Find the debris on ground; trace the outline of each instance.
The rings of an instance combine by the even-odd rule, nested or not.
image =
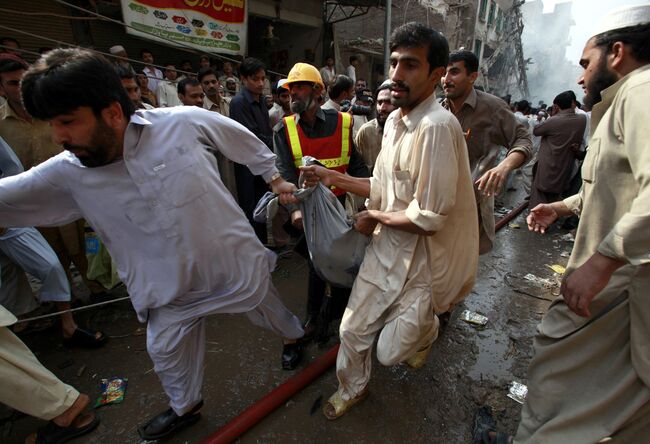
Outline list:
[[[128,378],[122,378],[112,377],[114,378],[102,379],[100,395],[95,403],[94,408],[100,407],[108,404],[121,403],[124,399],[125,393],[128,381]]]
[[[561,236],[560,235],[560,239],[563,241],[570,242],[575,242],[575,238],[574,237],[571,233],[568,233]]]
[[[521,224],[514,223],[510,223],[509,226],[510,228],[517,229],[521,228],[520,225]]]
[[[478,313],[467,310],[465,310],[460,314],[460,319],[471,324],[479,326],[484,326],[488,323],[488,318]]]
[[[527,390],[528,392],[527,386],[516,381],[511,382],[507,396],[512,399],[521,404],[523,404],[525,399],[527,395]]]
[[[546,266],[555,272],[561,275],[565,274],[566,270],[564,266],[557,264],[549,265],[547,264]]]
[[[530,273],[528,273],[522,278],[524,279],[546,288],[550,288],[556,285],[556,283],[550,279],[542,278],[539,277]]]

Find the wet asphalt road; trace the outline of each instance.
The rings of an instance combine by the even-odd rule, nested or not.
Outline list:
[[[532,340],[536,325],[546,311],[556,289],[539,286],[522,278],[528,273],[556,282],[558,277],[546,265],[565,264],[572,244],[561,239],[562,231],[540,236],[526,231],[524,217],[520,215],[497,234],[496,249],[480,259],[477,283],[470,296],[454,310],[451,320],[434,345],[426,366],[415,372],[404,365],[384,368],[374,359],[369,398],[336,422],[327,421],[317,407],[335,391],[337,383],[333,368],[241,437],[240,443],[328,442],[341,443],[471,443],[474,412],[482,405],[491,405],[500,429],[514,433],[522,406],[506,396],[511,381],[526,382],[526,369],[532,355]],[[166,399],[145,349],[145,327],[138,323],[129,302],[124,301],[79,315],[80,324],[87,323],[108,333],[112,339],[103,349],[91,351],[70,351],[61,347],[57,329],[22,337],[40,360],[60,378],[96,399],[101,378],[116,376],[129,378],[124,403],[98,408],[102,422],[95,432],[74,442],[97,443],[139,443],[136,427],[153,415],[167,408]],[[216,315],[208,318],[205,369],[203,418],[200,422],[164,442],[198,443],[295,372],[283,371],[280,366],[281,341],[270,333],[253,326],[243,315]],[[287,306],[301,317],[304,312],[307,267],[303,259],[295,255],[281,260],[273,278]],[[3,408],[0,413],[0,443],[22,443],[26,435],[44,422],[25,416],[7,419],[11,412]],[[458,319],[463,308],[478,312],[490,318],[485,328],[478,328]],[[522,192],[515,192],[504,195],[503,206],[510,209],[522,201]],[[326,351],[311,343],[307,349],[303,366]],[[125,295],[124,288],[112,291],[115,296]]]

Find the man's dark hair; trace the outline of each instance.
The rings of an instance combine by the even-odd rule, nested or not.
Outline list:
[[[131,70],[122,66],[118,66],[117,68],[116,66],[116,71],[120,79],[131,79],[135,80],[135,76]]]
[[[577,98],[575,94],[572,90],[568,90],[563,92],[564,93],[568,94],[571,98],[572,100],[577,102]]]
[[[561,110],[565,110],[571,108],[571,107],[573,100],[572,96],[569,91],[566,91],[559,94],[554,98],[553,103],[554,104],[558,106]]]
[[[449,56],[449,63],[453,63],[463,61],[468,75],[478,71],[479,65],[479,61],[477,57],[473,52],[464,50],[452,52]]]
[[[606,32],[595,36],[595,42],[596,46],[606,46],[608,53],[615,42],[622,42],[630,46],[630,50],[631,54],[637,61],[645,63],[650,63],[650,37],[650,22],[645,24],[623,28]]]
[[[527,114],[530,110],[530,103],[526,100],[523,100],[515,102],[514,107],[515,105],[515,111],[519,111],[523,113],[523,114]]]
[[[6,55],[8,56],[3,55],[0,59],[0,73],[7,73],[16,71],[21,70],[28,70],[28,64],[17,57]]]
[[[165,68],[163,69],[168,69],[169,66],[172,66],[174,70],[175,68],[176,70],[176,64],[171,62],[167,62],[162,65]]]
[[[146,48],[140,50],[140,58],[142,59],[145,53],[151,54],[153,57],[153,52]]]
[[[266,70],[266,65],[260,60],[255,58],[249,57],[243,60],[239,68],[239,72],[242,77],[249,77],[254,75],[261,70]]]
[[[353,61],[358,61],[359,59],[357,55],[353,55],[349,56],[349,62],[351,65]]]
[[[408,47],[412,48],[419,47],[427,47],[427,58],[429,65],[429,74],[437,67],[445,67],[448,65],[449,49],[448,43],[445,37],[439,32],[428,26],[415,22],[409,22],[395,29],[390,37],[389,46],[391,53],[399,47]]]
[[[207,67],[199,70],[197,76],[198,81],[201,82],[205,76],[212,75],[214,75],[218,80],[218,77],[213,69],[209,67]]]
[[[337,75],[334,81],[329,90],[329,96],[333,99],[337,99],[345,92],[349,91],[354,85],[354,83],[351,78],[345,75]]]
[[[42,56],[24,75],[21,85],[21,93],[26,110],[32,117],[43,120],[48,120],[60,115],[69,113],[80,107],[89,106],[97,117],[101,111],[115,102],[119,103],[125,116],[129,118],[135,111],[135,106],[128,96],[112,63],[103,56],[85,49],[55,49]]]
[[[200,82],[196,79],[188,77],[186,77],[179,82],[177,86],[177,92],[184,95],[186,91],[186,88],[188,85],[193,86],[200,86]]]

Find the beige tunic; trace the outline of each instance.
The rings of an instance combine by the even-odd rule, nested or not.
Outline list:
[[[377,119],[373,119],[360,127],[355,137],[355,144],[358,150],[369,169],[370,173],[372,173],[375,163],[381,149],[383,132],[383,128],[380,127]]]
[[[452,115],[442,108],[432,95],[407,115],[401,118],[400,110],[393,112],[386,123],[384,139],[371,182],[369,208],[389,212],[406,210],[407,217],[420,228],[437,232],[432,236],[420,236],[380,225],[366,253],[360,274],[364,279],[375,284],[384,293],[373,298],[362,308],[379,312],[393,306],[394,315],[413,303],[402,297],[406,289],[417,286],[430,288],[435,313],[442,313],[463,298],[473,286],[477,263],[478,236],[476,210],[468,165],[466,147],[460,127]],[[349,303],[358,299],[352,296]]]
[[[337,374],[342,399],[349,399],[359,394],[369,382],[371,363],[371,350],[376,334],[381,330],[377,344],[377,357],[382,364],[391,365],[407,359],[434,341],[438,332],[438,320],[435,314],[446,312],[468,294],[474,283],[478,258],[478,219],[465,141],[458,121],[434,99],[432,94],[404,117],[399,110],[392,113],[386,122],[383,142],[371,180],[368,208],[388,212],[404,211],[408,219],[423,230],[436,232],[430,236],[423,236],[380,225],[375,231],[354,284],[340,327],[341,343],[337,359]]]
[[[497,160],[501,146],[508,148],[508,153],[519,152],[523,154],[527,160],[531,157],[532,143],[531,137],[526,125],[518,120],[504,101],[497,97],[487,93],[473,89],[459,110],[455,110],[455,115],[458,119],[463,130],[467,135],[467,145],[469,152],[469,163],[473,181],[478,180],[484,173],[497,165]],[[480,253],[484,254],[491,250],[495,238],[494,205],[494,196],[487,197],[477,191],[476,196],[480,219]],[[449,109],[449,104],[445,101],[443,105]]]
[[[603,101],[594,107],[592,113],[592,136],[582,170],[583,185],[579,194],[566,199],[564,203],[581,218],[574,247],[566,271],[570,273],[583,264],[597,251],[606,256],[628,262],[615,272],[607,286],[595,297],[590,306],[591,318],[581,317],[572,312],[561,297],[555,301],[538,328],[539,332],[535,342],[535,356],[530,366],[529,395],[523,411],[516,442],[539,443],[556,442],[593,443],[615,432],[650,400],[650,305],[648,301],[650,278],[650,140],[645,128],[650,120],[650,64],[633,72],[602,92]]]

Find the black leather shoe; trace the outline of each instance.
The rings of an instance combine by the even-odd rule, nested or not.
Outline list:
[[[300,362],[302,358],[302,346],[299,341],[291,344],[286,344],[283,346],[282,357],[282,368],[286,370],[292,370],[296,368]]]
[[[182,428],[195,423],[201,418],[200,410],[203,405],[203,400],[193,407],[191,411],[179,417],[171,408],[155,416],[145,424],[137,429],[141,438],[145,440],[157,440],[165,437],[177,431]]]

